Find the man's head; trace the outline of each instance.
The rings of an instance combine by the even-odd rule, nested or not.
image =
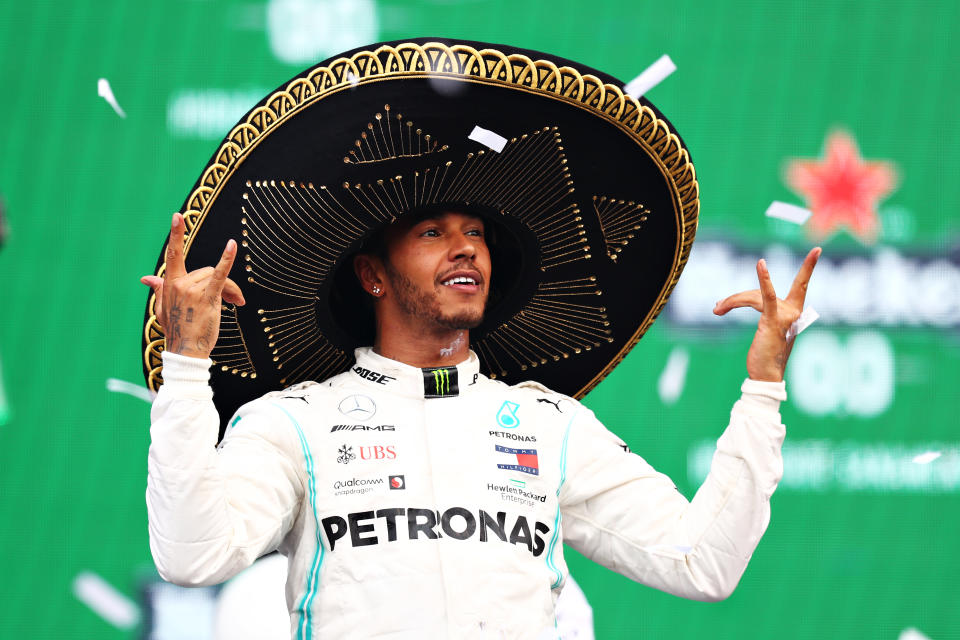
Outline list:
[[[483,219],[474,215],[456,211],[441,210],[417,215],[407,216],[384,230],[369,243],[366,250],[354,258],[354,269],[363,289],[375,297],[378,326],[395,326],[398,322],[408,326],[418,326],[427,332],[471,329],[481,324],[488,296],[491,273],[490,253],[486,243]]]

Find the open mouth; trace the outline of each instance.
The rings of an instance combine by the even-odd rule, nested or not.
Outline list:
[[[477,292],[480,288],[480,278],[475,275],[468,275],[462,273],[455,274],[441,281],[440,285],[464,292]]]

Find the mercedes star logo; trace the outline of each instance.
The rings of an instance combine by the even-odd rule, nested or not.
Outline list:
[[[376,406],[373,400],[368,396],[356,394],[347,397],[342,400],[339,405],[339,409],[341,413],[357,421],[365,421],[371,418],[376,412]]]

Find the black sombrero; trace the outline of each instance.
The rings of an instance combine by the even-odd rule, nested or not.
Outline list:
[[[492,301],[483,325],[472,333],[471,345],[487,375],[512,383],[531,378],[559,392],[581,398],[612,370],[648,329],[665,304],[687,260],[698,219],[698,185],[689,154],[670,123],[648,101],[625,96],[621,81],[583,65],[539,52],[491,44],[425,38],[367,46],[320,63],[290,81],[253,108],[229,134],[206,167],[183,206],[187,226],[186,265],[189,270],[216,263],[228,237],[241,242],[231,277],[243,287],[246,307],[224,306],[212,377],[217,406],[224,420],[242,403],[271,390],[340,373],[352,365],[352,349],[370,341],[358,317],[360,286],[351,289],[352,269],[337,269],[375,230],[415,209],[452,205],[480,212],[496,226]],[[153,313],[155,298],[149,295],[142,348],[148,387],[158,389],[164,336]],[[165,251],[161,251],[155,273],[163,275]]]

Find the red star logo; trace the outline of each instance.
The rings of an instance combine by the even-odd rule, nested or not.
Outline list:
[[[819,160],[801,159],[790,161],[786,167],[785,179],[789,187],[805,199],[811,214],[808,230],[815,240],[822,241],[841,228],[846,228],[856,237],[866,244],[874,244],[879,234],[880,226],[877,214],[877,204],[895,189],[898,181],[896,169],[892,163],[880,161],[864,161],[852,136],[844,131],[835,131],[827,137],[823,157]]]

